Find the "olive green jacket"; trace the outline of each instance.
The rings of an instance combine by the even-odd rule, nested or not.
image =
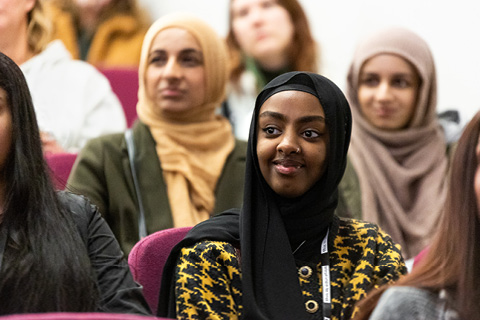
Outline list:
[[[123,251],[127,255],[139,239],[138,224],[138,203],[129,162],[126,141],[123,133],[117,133],[90,140],[79,154],[70,175],[67,188],[73,192],[87,196],[97,206],[121,245]],[[155,142],[147,126],[137,120],[132,129],[135,147],[135,163],[141,198],[145,212],[146,229],[148,234],[164,229],[173,227],[172,215],[167,194],[167,190],[159,160],[155,147]],[[213,214],[235,207],[240,208],[243,200],[244,172],[247,146],[246,142],[237,140],[234,149],[227,159],[215,191],[216,202]]]

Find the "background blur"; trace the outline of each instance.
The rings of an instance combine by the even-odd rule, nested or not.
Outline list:
[[[321,48],[321,73],[328,77],[344,90],[347,71],[357,41],[366,34],[383,26],[396,25],[408,27],[426,40],[432,51],[437,66],[438,88],[438,110],[456,109],[460,111],[463,123],[467,122],[480,107],[480,1],[464,0],[449,1],[443,0],[404,0],[400,1],[382,0],[337,0],[333,1],[315,0],[300,0],[307,14],[314,35]],[[209,22],[222,36],[226,35],[228,23],[228,0],[176,0],[172,1],[140,0],[141,4],[148,10],[154,20],[164,14],[176,11],[190,12]]]

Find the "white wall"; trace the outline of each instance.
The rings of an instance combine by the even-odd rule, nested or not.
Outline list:
[[[367,33],[387,25],[400,25],[408,27],[424,38],[430,46],[436,62],[438,77],[438,107],[440,111],[453,108],[461,111],[463,122],[467,122],[480,107],[480,1],[464,0],[404,0],[400,1],[382,0],[337,0],[333,1],[313,0],[300,0],[308,16],[315,37],[322,49],[322,72],[344,89],[346,74],[357,40]],[[208,21],[221,35],[225,35],[227,30],[228,11],[228,0],[139,0],[151,13],[152,17],[157,18],[166,13],[177,11],[191,12]]]

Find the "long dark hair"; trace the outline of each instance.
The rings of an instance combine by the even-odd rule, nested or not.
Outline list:
[[[292,71],[302,71],[317,72],[318,47],[314,39],[310,29],[307,17],[303,9],[298,0],[277,0],[278,4],[286,9],[291,17],[294,28],[293,42],[289,47],[289,60],[291,64]],[[239,44],[234,35],[232,24],[233,20],[231,12],[231,5],[234,0],[230,0],[229,19],[229,30],[226,39],[229,51],[231,62],[231,74],[230,78],[233,84],[237,84],[243,71],[245,70],[245,64],[242,58],[242,51]]]
[[[399,281],[396,285],[411,286],[426,289],[436,293],[445,288],[454,299],[454,306],[463,320],[477,318],[480,313],[480,262],[480,210],[474,188],[474,181],[475,173],[479,164],[476,149],[479,143],[480,131],[480,112],[478,112],[469,123],[465,129],[457,145],[451,169],[451,177],[444,212],[437,232],[426,255],[410,274]],[[355,319],[367,319],[384,291],[386,286],[372,293],[359,304],[360,312]]]
[[[11,149],[2,152],[8,152],[4,170],[5,180],[4,209],[1,230],[8,233],[0,276],[0,314],[58,311],[92,311],[96,309],[96,303],[98,294],[86,249],[70,213],[63,208],[52,185],[46,163],[43,156],[39,131],[30,93],[22,71],[10,58],[0,52],[0,87],[6,92],[8,105],[12,117],[12,134]]]

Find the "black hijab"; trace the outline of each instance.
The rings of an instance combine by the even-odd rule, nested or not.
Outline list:
[[[351,115],[348,103],[340,89],[331,81],[318,74],[303,72],[290,72],[279,76],[266,85],[257,98],[251,124],[248,144],[243,206],[239,214],[237,210],[231,210],[208,220],[194,227],[184,240],[172,252],[169,269],[174,269],[179,250],[183,247],[204,239],[226,241],[236,245],[240,244],[241,251],[243,319],[307,319],[294,258],[292,251],[303,241],[317,242],[323,238],[333,220],[338,198],[337,187],[344,173],[351,130]],[[270,188],[261,173],[256,152],[257,142],[257,123],[260,108],[267,99],[276,93],[287,90],[302,91],[316,96],[324,110],[329,136],[325,173],[304,195],[291,199],[279,196]],[[174,276],[173,270],[164,270],[159,306],[159,316],[175,317]]]

